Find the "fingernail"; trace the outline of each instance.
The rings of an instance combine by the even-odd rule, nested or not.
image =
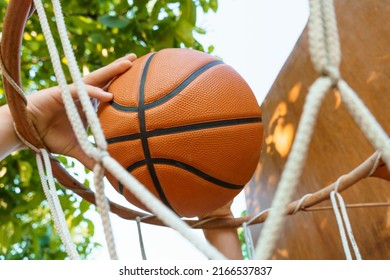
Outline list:
[[[107,91],[105,90],[107,89],[99,88],[100,91],[104,100],[107,99],[111,100],[113,98],[113,94]]]
[[[126,66],[131,66],[132,64],[132,62],[128,60],[123,60],[125,61],[120,62],[125,65],[126,63]]]

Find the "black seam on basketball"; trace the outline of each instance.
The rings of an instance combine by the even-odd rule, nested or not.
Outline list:
[[[157,129],[150,131],[145,132],[147,138],[152,137],[180,133],[198,130],[204,130],[214,128],[229,126],[243,125],[246,124],[258,123],[262,121],[262,117],[254,117],[252,118],[247,118],[233,119],[214,121],[208,122],[198,123],[187,125],[173,127]],[[107,138],[107,143],[109,144],[126,141],[136,140],[142,138],[140,133],[131,134],[125,135],[109,138]]]
[[[169,93],[161,98],[154,101],[145,105],[145,108],[148,109],[158,106],[164,103],[174,97],[179,93],[203,73],[214,66],[221,64],[223,64],[223,62],[219,60],[217,60],[209,63],[201,67],[196,70],[188,77],[174,89]]]
[[[154,164],[158,164],[174,166],[187,171],[201,178],[214,184],[224,188],[238,190],[238,189],[242,189],[245,185],[240,185],[234,184],[221,180],[210,175],[190,165],[176,160],[165,158],[152,158],[153,165]],[[136,162],[126,168],[127,172],[131,172],[140,167],[146,164],[146,160],[143,160]]]
[[[142,166],[147,164],[145,159],[140,161],[136,162],[129,166],[127,169],[128,172],[131,172],[137,168],[138,168]],[[118,189],[119,193],[123,195],[123,191],[124,187],[122,183],[120,181],[119,184]]]
[[[145,84],[148,71],[151,62],[155,54],[152,54],[148,59],[145,64],[145,66],[142,73],[140,86],[139,93],[139,98],[138,115],[140,130],[141,139],[143,151],[145,158],[147,167],[153,182],[155,188],[158,193],[161,200],[164,204],[173,210],[162,188],[156,173],[151,156],[146,133],[145,107],[144,101],[145,97]]]
[[[141,134],[139,133],[134,133],[136,134],[132,134],[120,136],[110,138],[106,138],[107,143],[110,144],[121,142],[136,140],[142,139],[141,138]],[[147,131],[146,133],[148,133]]]
[[[113,100],[112,100],[108,103],[113,106],[113,108],[117,109],[118,111],[129,112],[138,112],[138,107],[130,107],[121,105],[117,103]]]
[[[219,60],[218,60],[208,63],[201,67],[196,70],[188,77],[174,89],[166,95],[159,99],[147,104],[144,104],[144,108],[145,110],[161,105],[175,96],[179,93],[199,76],[206,71],[216,65],[223,64],[223,62]],[[129,112],[136,112],[138,111],[138,107],[120,105],[113,100],[109,102],[114,108],[120,111]],[[153,55],[152,56],[148,58],[151,59]],[[147,64],[149,60],[146,62]],[[146,64],[145,67],[146,69]]]

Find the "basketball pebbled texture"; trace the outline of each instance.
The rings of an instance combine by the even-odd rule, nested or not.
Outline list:
[[[263,131],[260,108],[249,86],[236,71],[213,56],[198,51],[187,49],[165,49],[155,53],[150,53],[134,61],[132,68],[118,77],[111,84],[108,91],[114,94],[114,99],[109,103],[101,103],[98,112],[99,118],[108,143],[108,151],[113,157],[165,204],[178,214],[186,217],[203,216],[231,201],[242,189],[252,176],[260,156]],[[107,174],[109,182],[133,204],[145,210],[149,210],[112,176]]]

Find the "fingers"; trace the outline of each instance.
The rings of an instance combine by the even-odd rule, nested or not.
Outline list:
[[[102,87],[108,83],[111,80],[118,75],[124,72],[130,68],[132,64],[131,61],[125,60],[126,61],[121,61],[116,63],[112,63],[93,72],[84,77],[83,79],[85,83],[93,86],[97,86]]]
[[[119,58],[113,62],[111,63],[115,63],[120,62],[126,60],[133,62],[133,61],[137,59],[137,57],[134,53],[130,53],[132,54],[129,54],[120,58]]]
[[[112,100],[113,98],[113,94],[103,90],[101,88],[88,85],[86,85],[87,91],[90,97],[93,98],[97,99],[100,101],[104,102],[108,102]]]
[[[201,219],[212,217],[224,218],[233,217],[232,211],[231,210],[231,206],[233,202],[233,200],[223,206],[203,216],[199,217]]]
[[[108,92],[104,90],[99,87],[93,86],[87,84],[86,87],[87,92],[90,97],[98,100],[104,102],[108,102],[112,100],[113,98],[113,94]],[[73,84],[69,86],[69,88],[73,98],[76,99],[78,98],[76,89],[74,85]]]
[[[123,73],[129,69],[132,65],[132,61],[136,60],[136,54],[130,54],[116,60],[108,65],[97,70],[85,76],[83,79],[85,83],[94,86],[103,87],[110,81],[115,77]]]

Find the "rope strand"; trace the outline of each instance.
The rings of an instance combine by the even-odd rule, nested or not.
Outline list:
[[[347,233],[350,242],[355,254],[356,259],[361,260],[362,258],[359,249],[355,240],[350,222],[348,216],[345,203],[341,195],[338,191],[338,187],[343,177],[344,176],[340,176],[336,183],[335,190],[330,193],[330,197],[332,205],[333,210],[335,214],[336,219],[343,247],[347,260],[352,260],[352,257],[347,237]],[[341,209],[341,215],[339,209]]]
[[[302,115],[294,142],[283,173],[282,174],[274,199],[272,203],[270,212],[268,217],[264,224],[264,227],[259,237],[258,244],[256,251],[256,259],[269,259],[276,241],[279,237],[279,232],[283,223],[283,219],[287,212],[287,206],[291,199],[291,197],[300,177],[313,131],[315,122],[318,114],[321,103],[326,94],[331,87],[333,83],[331,79],[327,77],[320,77],[312,86],[307,96]]]
[[[50,163],[50,159],[48,154],[45,149],[41,149],[41,154],[36,154],[37,163],[39,175],[41,179],[43,190],[48,202],[49,208],[51,212],[55,227],[58,233],[68,255],[72,260],[79,260],[80,258],[78,254],[75,246],[73,242],[68,228],[66,223],[65,216],[59,201],[54,182]],[[46,168],[46,174],[44,173]]]
[[[147,260],[145,248],[143,240],[143,236],[141,228],[141,219],[138,215],[136,218],[137,228],[139,239],[140,248],[142,257],[143,260]]]
[[[94,184],[96,191],[96,205],[100,215],[102,223],[106,241],[110,257],[113,260],[117,260],[118,258],[116,250],[115,242],[113,233],[111,223],[109,212],[109,205],[108,200],[105,195],[103,177],[104,179],[104,167],[100,164],[96,164],[93,170],[94,174]]]

